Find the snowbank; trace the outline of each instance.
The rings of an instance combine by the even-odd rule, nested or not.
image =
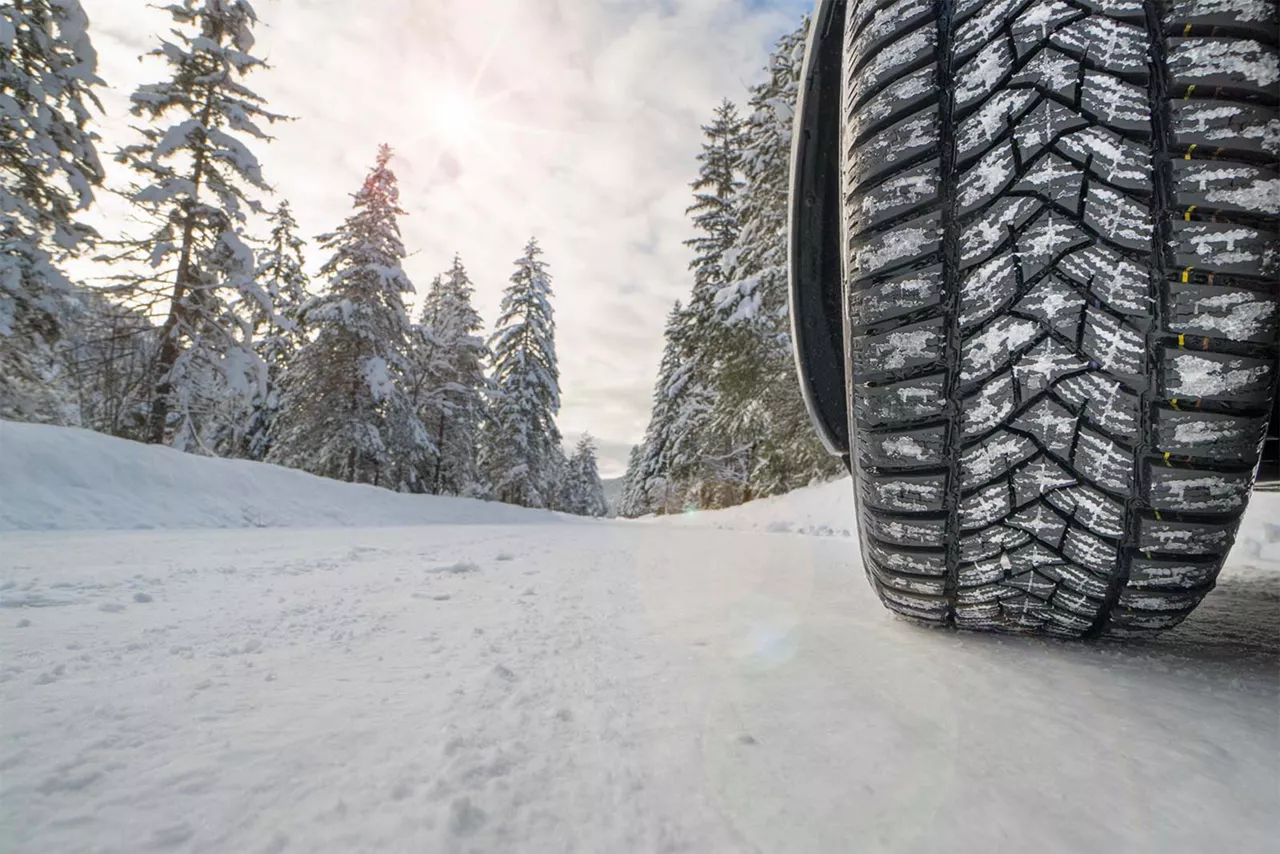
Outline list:
[[[471,500],[399,494],[369,486],[346,484],[271,465],[242,461],[204,458],[122,440],[83,430],[0,421],[0,530],[81,530],[279,527],[388,526],[435,524],[513,524],[562,520],[560,515]]]
[[[799,490],[785,495],[755,501],[738,507],[717,511],[702,511],[658,519],[657,523],[685,526],[708,527],[717,529],[848,537],[855,536],[855,508],[853,488],[849,477],[828,483]]]

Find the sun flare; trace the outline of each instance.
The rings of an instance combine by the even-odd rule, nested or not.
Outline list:
[[[437,135],[443,142],[456,145],[475,141],[478,134],[479,111],[473,98],[462,92],[452,89],[446,89],[436,94],[431,105],[431,120]]]

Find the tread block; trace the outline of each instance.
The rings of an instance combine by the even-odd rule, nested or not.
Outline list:
[[[1013,493],[1008,482],[1000,482],[986,486],[977,492],[962,499],[959,506],[958,520],[962,530],[967,531],[984,529],[1007,517],[1013,506]]]
[[[966,490],[983,485],[1000,476],[1037,454],[1039,450],[1034,442],[1026,437],[1002,429],[963,450],[960,457],[961,484]]]
[[[1150,277],[1147,271],[1109,247],[1093,245],[1064,257],[1058,268],[1059,272],[1068,276],[1113,310],[1127,315],[1146,316],[1150,314],[1153,304]]]
[[[1272,155],[1280,148],[1280,116],[1275,109],[1259,105],[1207,100],[1175,100],[1172,105],[1173,113],[1173,132],[1177,143],[1182,146],[1203,146],[1210,149],[1216,147]]]
[[[1272,169],[1250,164],[1182,159],[1174,160],[1175,182],[1178,205],[1190,214],[1193,209],[1200,208],[1274,216],[1280,213],[1280,175]]]
[[[1072,340],[1076,340],[1079,326],[1087,303],[1079,292],[1055,277],[1046,277],[1035,284],[1026,295],[1014,308],[1015,313],[1021,316],[1029,316],[1038,319],[1045,328],[1052,329]]]
[[[1053,549],[1059,549],[1067,529],[1067,521],[1046,503],[1038,502],[1009,517],[1008,525],[1023,530]]]
[[[966,159],[992,142],[1012,125],[1017,117],[1036,101],[1038,96],[1034,90],[1024,88],[1002,90],[994,95],[974,113],[959,123],[956,133],[957,156]]]
[[[1074,522],[1101,536],[1119,538],[1124,535],[1126,512],[1124,504],[1092,486],[1082,485],[1075,487],[1058,490],[1049,495],[1047,500],[1064,513]]]
[[[855,139],[861,138],[881,123],[894,117],[902,117],[913,113],[925,104],[936,101],[938,96],[936,88],[936,68],[926,67],[903,77],[872,96],[861,109],[854,112],[849,121],[848,132]]]
[[[863,192],[856,194],[855,200],[848,204],[848,227],[851,234],[859,234],[891,219],[906,215],[927,203],[938,199],[939,185],[938,163],[934,161],[899,173]]]
[[[849,292],[850,318],[854,327],[871,326],[892,318],[938,305],[941,300],[941,266],[934,266],[895,277],[880,280],[865,284]]]
[[[1132,452],[1090,429],[1081,429],[1072,462],[1075,468],[1093,483],[1117,493],[1127,493],[1134,487],[1135,467]]]
[[[909,116],[888,128],[875,133],[867,140],[853,147],[845,159],[848,165],[845,178],[849,187],[857,187],[871,181],[877,180],[899,168],[901,164],[927,151],[935,149],[939,143],[938,111],[936,105]]]
[[[1222,555],[1230,546],[1234,538],[1236,523],[1217,524],[1184,522],[1158,519],[1142,519],[1137,547],[1142,551],[1164,554],[1197,555]]]
[[[995,525],[976,534],[963,536],[961,540],[960,558],[962,562],[972,562],[999,556],[1002,562],[1010,559],[1010,552],[1031,541],[1030,535],[1023,531],[1003,525]]]
[[[1211,89],[1220,86],[1249,88],[1273,97],[1276,84],[1280,81],[1280,57],[1275,49],[1256,41],[1229,37],[1217,38],[1170,38],[1168,59],[1171,82],[1175,84],[1194,85]]]
[[[1110,72],[1120,74],[1145,75],[1147,71],[1147,57],[1150,40],[1145,28],[1122,22],[1103,16],[1094,15],[1073,22],[1058,30],[1051,38],[1052,43],[1070,51],[1077,56],[1087,56],[1093,65],[1107,68]]]
[[[1055,392],[1067,404],[1083,412],[1087,422],[1103,426],[1109,434],[1131,439],[1136,438],[1140,427],[1140,398],[1124,388],[1123,384],[1100,373],[1091,372],[1071,377],[1056,385]]]
[[[1163,394],[1167,399],[1192,401],[1205,400],[1261,405],[1268,402],[1274,375],[1274,364],[1270,361],[1207,352],[1203,353],[1165,349],[1162,360]]]
[[[1028,221],[1038,212],[1043,203],[1026,197],[1012,198],[1005,197],[999,200],[963,227],[960,235],[961,265],[967,267],[983,260],[1014,233],[1020,232]]]
[[[883,233],[863,238],[856,238],[851,241],[848,275],[855,281],[915,262],[938,251],[942,235],[942,231],[938,214],[934,214]]]
[[[1174,220],[1175,255],[1177,267],[1187,269],[1204,268],[1218,271],[1273,278],[1280,275],[1280,258],[1276,250],[1280,235],[1247,226],[1223,223],[1183,222]]]
[[[1039,401],[1016,418],[1013,425],[1017,430],[1033,435],[1040,446],[1062,458],[1068,458],[1077,432],[1079,418],[1053,399],[1046,398]]]
[[[992,429],[1003,422],[1016,408],[1018,398],[1014,379],[1011,373],[1004,373],[989,381],[976,393],[964,399],[961,404],[961,429],[965,436],[972,436]]]
[[[1213,413],[1161,409],[1157,411],[1155,427],[1156,447],[1159,451],[1173,455],[1217,459],[1252,463],[1258,456],[1267,428],[1266,416],[1247,417]]]
[[[966,338],[961,349],[961,379],[967,383],[977,381],[1009,365],[1015,356],[1043,337],[1043,331],[1039,323],[1029,320],[1006,315],[998,318],[983,330]]]
[[[1067,607],[1074,613],[1090,616],[1097,615],[1109,590],[1109,583],[1104,579],[1075,564],[1063,563],[1045,567],[1045,573],[1059,583],[1064,590],[1077,595],[1076,600]],[[1078,597],[1087,597],[1082,603]]]
[[[886,45],[859,69],[854,71],[846,89],[846,101],[856,107],[873,92],[905,75],[907,70],[934,57],[937,51],[937,28],[925,26],[917,29]]]
[[[914,369],[937,362],[942,358],[944,340],[941,318],[901,327],[893,331],[879,334],[855,336],[850,343],[850,357],[855,377],[865,377],[873,375]]]
[[[1217,574],[1219,562],[1203,563],[1170,559],[1151,559],[1139,556],[1130,560],[1129,587],[1139,590],[1163,590],[1174,591],[1201,587],[1213,581]]]
[[[1274,37],[1278,20],[1276,2],[1267,0],[1170,0],[1170,16],[1172,21],[1183,24],[1215,26],[1226,25],[1231,26],[1256,25],[1264,32]]]
[[[1015,59],[1009,45],[1002,40],[992,45],[964,63],[957,73],[954,94],[956,108],[961,109],[973,105],[993,92],[1001,80],[1013,69]]]
[[[944,411],[946,404],[944,379],[940,376],[929,376],[902,382],[874,385],[855,379],[853,385],[853,403],[854,413],[860,424],[871,426],[909,423],[938,415]]]
[[[996,316],[1016,294],[1018,285],[1017,266],[1017,256],[1010,251],[997,255],[966,273],[961,289],[960,306],[960,324],[963,330],[982,323]]]
[[[942,512],[945,498],[945,475],[897,475],[890,477],[882,477],[871,474],[864,474],[857,479],[863,501],[870,506],[884,510],[900,512]]]
[[[1127,248],[1139,251],[1149,251],[1154,229],[1148,208],[1118,190],[1092,183],[1087,192],[1084,221],[1102,238]]]
[[[919,576],[941,577],[946,575],[945,554],[940,551],[914,551],[884,546],[872,540],[866,547],[867,556],[876,567],[896,573]]]
[[[1079,163],[1090,162],[1091,171],[1106,178],[1109,183],[1144,194],[1150,194],[1152,178],[1152,160],[1149,150],[1103,127],[1093,126],[1080,132],[1071,134],[1061,139],[1056,147]]]
[[[1280,332],[1280,299],[1260,292],[1231,286],[1210,286],[1191,284],[1172,284],[1170,290],[1167,315],[1170,331],[1184,334],[1224,338],[1233,341],[1246,341],[1274,345]]]
[[[1017,504],[1021,505],[1050,494],[1058,490],[1074,486],[1078,483],[1078,478],[1062,466],[1047,457],[1041,456],[1029,464],[1018,469],[1013,476]]]
[[[864,465],[879,466],[935,466],[944,461],[946,449],[947,429],[944,425],[931,428],[906,432],[876,433],[864,430],[860,431],[858,437],[858,451]]]
[[[1150,113],[1145,88],[1120,80],[1110,75],[1091,71],[1085,74],[1081,102],[1082,109],[1111,128],[1139,133],[1150,133]]]
[[[959,212],[963,214],[968,213],[993,198],[1006,188],[1014,179],[1016,171],[1015,159],[1012,144],[1006,141],[989,150],[975,165],[968,169],[960,180],[958,190]]]
[[[887,543],[909,547],[942,547],[945,542],[946,523],[944,519],[919,519],[908,517],[896,518],[877,513],[868,513],[865,520],[868,532],[873,536]]]
[[[1014,192],[1032,194],[1044,200],[1051,201],[1064,208],[1073,209],[1077,207],[1084,187],[1084,173],[1074,164],[1063,158],[1050,153],[1036,161],[1030,169],[1026,170],[1012,188]]]
[[[1061,379],[1088,369],[1090,364],[1073,350],[1054,338],[1046,338],[1019,358],[1013,370],[1021,392],[1025,396],[1040,392],[1054,385]]]
[[[1149,474],[1150,489],[1148,495],[1150,505],[1159,510],[1210,513],[1231,513],[1243,510],[1247,502],[1253,483],[1252,473],[1228,473],[1208,472],[1153,465]]]
[[[1073,528],[1068,531],[1063,550],[1063,556],[1073,563],[1093,568],[1109,575],[1115,572],[1118,566],[1120,550],[1118,546],[1112,544],[1094,534],[1079,528]]]
[[[1111,315],[1096,308],[1089,308],[1087,312],[1082,350],[1094,362],[1111,374],[1123,380],[1132,387],[1145,387],[1147,345],[1145,337]]]

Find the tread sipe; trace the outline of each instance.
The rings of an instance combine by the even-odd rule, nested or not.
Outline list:
[[[1280,62],[1277,5],[1269,0],[852,0],[846,5],[841,157],[851,420],[864,557],[870,579],[888,608],[915,619],[976,629],[1030,631],[1069,637],[1138,636],[1175,626],[1211,591],[1247,504],[1277,386],[1280,199]]]

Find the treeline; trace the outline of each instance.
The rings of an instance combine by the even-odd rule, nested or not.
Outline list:
[[[650,423],[643,444],[632,450],[619,509],[627,517],[730,506],[759,497],[780,494],[839,473],[840,464],[828,456],[814,436],[794,373],[787,291],[787,224],[792,130],[808,23],[780,39],[770,58],[767,78],[752,90],[746,119],[731,101],[723,101],[706,127],[690,214],[697,236],[688,243],[694,253],[691,294],[669,314]]]
[[[427,288],[415,323],[404,301],[417,290],[403,268],[399,197],[390,148],[382,146],[346,220],[317,240],[325,261],[315,283],[306,274],[304,241],[287,202],[276,200],[252,148],[269,140],[267,127],[283,120],[245,82],[264,63],[253,55],[255,14],[242,0],[186,0],[166,7],[174,27],[150,54],[167,64],[167,79],[140,87],[130,98],[139,140],[112,153],[133,177],[130,186],[111,189],[129,199],[133,224],[125,234],[101,236],[82,221],[105,181],[93,123],[99,79],[85,15],[77,0],[28,0],[0,7],[0,135],[0,417],[82,427],[202,454],[269,461],[329,477],[413,492],[469,496],[596,516],[607,513],[590,436],[566,459],[556,421],[560,400],[551,279],[537,240],[530,240],[516,264],[491,338],[472,304],[473,286],[459,258]],[[67,268],[90,257],[110,272],[110,286],[89,288],[68,279]]]

